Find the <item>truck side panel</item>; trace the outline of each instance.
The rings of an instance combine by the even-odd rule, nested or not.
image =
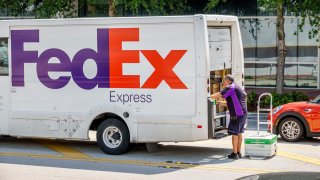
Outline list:
[[[128,112],[129,116],[126,121],[136,125],[130,125],[129,130],[138,140],[147,137],[145,133],[134,135],[137,130],[143,132],[145,131],[146,124],[158,125],[158,129],[165,129],[169,132],[167,136],[158,136],[159,140],[172,140],[177,139],[171,134],[188,133],[192,124],[191,119],[195,114],[196,107],[195,96],[196,92],[194,38],[193,23],[132,24],[128,25],[120,24],[82,25],[80,21],[77,25],[60,25],[55,23],[51,25],[19,26],[14,25],[10,27],[11,36],[12,82],[14,91],[12,95],[12,119],[9,134],[19,136],[69,138],[86,139],[88,126],[90,126],[94,112],[102,106],[106,112],[117,112],[119,116],[124,118],[123,113]],[[182,129],[170,128],[170,124],[181,124]],[[180,140],[187,140],[191,138],[186,136]],[[151,127],[147,127],[149,131],[154,132]]]

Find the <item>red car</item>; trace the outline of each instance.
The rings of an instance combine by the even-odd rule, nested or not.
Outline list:
[[[314,99],[308,102],[295,102],[282,105],[277,107],[273,109],[272,115],[273,119],[272,126],[273,124],[273,134],[280,134],[281,138],[286,141],[291,142],[299,141],[303,137],[320,137],[320,95]],[[269,113],[268,120],[270,123],[271,116]],[[268,129],[270,132],[270,125]]]

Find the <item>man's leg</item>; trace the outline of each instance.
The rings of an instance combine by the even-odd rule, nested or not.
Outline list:
[[[229,156],[228,154],[228,158],[233,159],[239,159],[239,157],[237,153],[238,141],[238,135],[232,135],[232,143],[233,151]]]
[[[242,138],[242,133],[239,133],[238,136],[238,140],[237,144],[238,142],[237,147],[237,152],[241,152]]]
[[[237,150],[239,142],[238,141],[239,138],[238,135],[232,135],[232,139],[233,153],[237,153],[238,151]]]
[[[228,128],[228,133],[232,135],[232,148],[233,150],[231,154],[227,156],[229,157],[227,158],[233,159],[237,159],[239,158],[237,153],[238,141],[239,126],[237,122],[239,121],[232,120],[234,121],[230,121]]]
[[[247,114],[245,114],[241,117],[242,118],[238,120],[240,121],[239,123],[240,125],[238,137],[238,141],[237,152],[240,153],[241,151],[242,142],[243,138],[243,134],[245,129],[246,120]]]

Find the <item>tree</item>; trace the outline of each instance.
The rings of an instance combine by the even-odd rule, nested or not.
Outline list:
[[[276,82],[276,92],[280,94],[283,94],[284,80],[284,76],[285,60],[287,53],[287,48],[285,42],[285,31],[284,22],[285,22],[284,18],[285,6],[286,0],[260,0],[260,5],[264,10],[265,11],[274,11],[274,9],[276,9],[277,17],[276,25],[277,29],[276,31],[277,37],[278,54],[277,61]]]
[[[125,7],[126,12],[130,13],[133,15],[139,15],[143,14],[148,15],[163,15],[178,14],[182,14],[186,12],[186,11],[190,9],[190,5],[187,5],[187,0],[126,0],[124,5]],[[116,8],[123,0],[108,0],[109,8],[109,16],[111,17],[117,15]]]
[[[302,31],[307,18],[309,20],[310,24],[313,28],[309,33],[309,38],[317,36],[319,32],[320,20],[320,11],[319,0],[303,0],[305,1],[299,0],[258,0],[260,8],[266,11],[276,11],[277,15],[277,23],[276,21],[277,30],[278,56],[277,61],[276,84],[276,90],[278,94],[283,94],[284,79],[284,75],[285,59],[287,54],[287,50],[285,42],[284,20],[284,16],[285,12],[288,14],[292,13],[293,15],[301,17],[301,22],[299,25],[299,30]],[[221,2],[225,2],[228,0],[209,0],[205,10],[210,10],[214,8]]]
[[[115,0],[108,0],[109,7],[108,12],[109,17],[114,17],[116,12],[115,9],[116,4],[115,6]]]
[[[146,15],[179,15],[183,14],[190,9],[190,7],[187,3],[187,0],[128,0],[126,4],[125,5],[125,9],[132,13],[134,15],[139,15],[139,12],[146,12]]]
[[[74,0],[24,0],[16,1],[0,0],[0,9],[6,9],[8,10],[10,15],[15,16],[19,16],[24,14],[28,8],[33,8],[33,12],[35,17],[38,18],[43,18],[64,17],[73,17],[74,15],[74,11],[76,10]]]
[[[0,0],[0,9],[9,9],[10,15],[15,16],[23,15],[28,8],[33,8],[33,12],[36,18],[43,18],[66,17],[73,17],[76,9],[76,5],[75,1],[79,3],[80,7],[85,5],[87,1],[88,2],[93,1],[91,0],[31,0],[11,1],[5,0]],[[121,14],[117,14],[117,8],[120,3],[124,4],[125,10],[133,15],[161,15],[182,14],[191,8],[187,4],[187,0],[106,0],[106,8],[108,8],[106,16],[113,17]]]
[[[110,17],[119,16],[123,16],[117,12],[117,7],[118,9],[119,5],[123,5],[126,12],[126,14],[135,15],[133,16],[144,15],[164,15],[183,14],[190,9],[190,7],[187,3],[187,0],[108,0],[106,4],[106,9],[108,6],[108,15],[106,15]],[[79,0],[81,5],[82,5],[86,4],[83,2],[89,2],[93,0]]]

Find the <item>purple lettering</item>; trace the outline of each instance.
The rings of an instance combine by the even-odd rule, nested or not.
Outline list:
[[[70,72],[71,64],[71,62],[67,54],[63,51],[59,49],[49,49],[45,51],[40,55],[37,65],[37,72],[39,80],[47,87],[53,89],[58,89],[63,87],[67,85],[71,77],[69,76],[61,76],[57,79],[51,79],[48,74],[49,71],[60,72]],[[49,63],[49,60],[54,57],[55,57],[60,60],[60,63]]]
[[[114,98],[117,96],[113,95],[115,92],[116,91],[110,91],[110,102],[118,102],[112,98]]]
[[[81,50],[77,52],[72,61],[72,76],[76,84],[80,87],[88,90],[93,89],[97,84],[99,88],[108,88],[109,86],[109,43],[108,45],[109,39],[108,30],[106,29],[98,29],[97,34],[97,43],[97,52],[91,49],[86,48]],[[95,78],[91,79],[86,78],[83,71],[83,66],[86,60],[89,60],[87,59],[91,59],[95,61],[97,65],[97,74]]]
[[[24,51],[24,43],[29,42],[39,42],[39,30],[11,30],[11,46],[12,68],[12,86],[24,86],[24,64],[27,63],[36,63],[38,58],[38,52],[36,51]]]
[[[24,51],[24,43],[29,42],[39,42],[39,30],[11,30],[12,58],[12,86],[24,86],[24,63],[37,63],[37,72],[39,80],[47,87],[53,89],[58,89],[67,85],[72,77],[68,76],[61,76],[56,79],[49,78],[48,72],[71,72],[73,78],[76,84],[80,87],[87,90],[93,89],[98,85],[99,88],[109,88],[110,85],[109,80],[109,29],[97,29],[97,51],[87,48],[81,50],[77,52],[71,62],[70,58],[63,50],[55,48],[49,49],[45,51],[38,57],[38,51]],[[86,78],[83,71],[83,66],[86,60],[93,59],[97,65],[97,76],[91,79]],[[57,58],[61,63],[49,63],[51,58]]]

